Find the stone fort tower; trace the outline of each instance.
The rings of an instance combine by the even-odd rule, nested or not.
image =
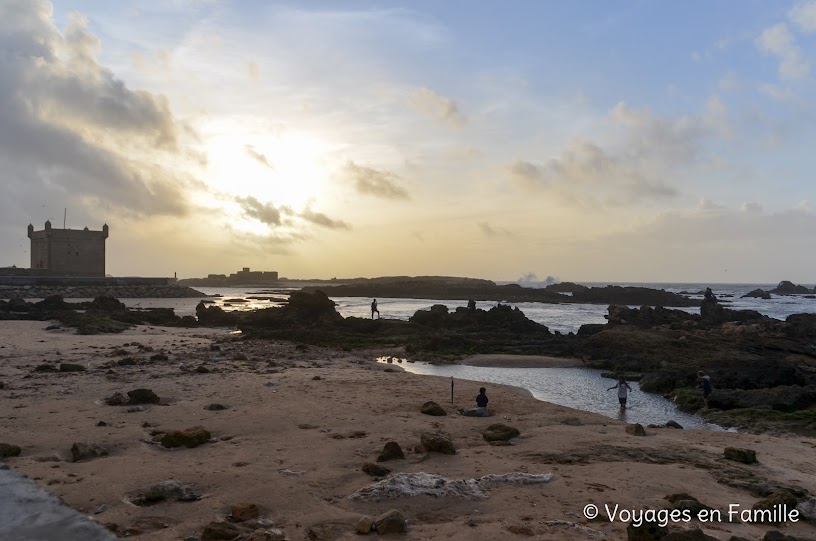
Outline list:
[[[46,221],[44,231],[34,231],[33,225],[29,224],[28,229],[28,236],[31,240],[31,269],[44,271],[48,274],[68,276],[105,277],[105,241],[109,233],[109,228],[106,223],[100,231],[91,231],[86,227],[82,230],[60,229],[53,229],[50,221]]]

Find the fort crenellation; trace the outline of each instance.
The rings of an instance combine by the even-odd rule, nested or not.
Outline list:
[[[33,225],[29,224],[28,229],[28,236],[31,242],[30,254],[32,271],[39,271],[46,275],[97,277],[105,277],[105,242],[109,235],[109,226],[104,224],[101,231],[91,231],[86,226],[83,230],[61,229],[54,229],[50,221],[46,221],[44,229],[40,231],[35,231]]]

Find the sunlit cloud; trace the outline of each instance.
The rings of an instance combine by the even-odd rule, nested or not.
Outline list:
[[[416,110],[429,117],[455,127],[461,127],[465,122],[464,116],[461,113],[457,104],[451,99],[440,95],[425,86],[417,89],[411,94],[410,103]]]
[[[357,192],[363,194],[385,199],[400,200],[406,200],[410,199],[409,192],[399,185],[401,179],[394,173],[357,165],[350,161],[346,164],[344,172],[347,177],[352,181]]]

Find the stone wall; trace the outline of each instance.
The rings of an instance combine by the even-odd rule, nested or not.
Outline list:
[[[105,295],[117,298],[173,298],[206,297],[207,295],[192,288],[176,285],[156,285],[96,286],[40,286],[36,285],[6,286],[0,285],[0,299],[9,299],[18,297],[26,299],[42,299],[54,295],[59,295],[65,298],[86,298],[90,299]]]

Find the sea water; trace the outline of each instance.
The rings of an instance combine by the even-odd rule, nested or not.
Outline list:
[[[496,368],[455,365],[433,365],[421,363],[401,363],[409,372],[438,375],[481,382],[513,385],[527,389],[538,399],[631,422],[663,424],[671,419],[688,428],[718,428],[705,422],[698,416],[685,414],[660,395],[640,392],[636,382],[629,383],[635,391],[630,394],[629,407],[623,411],[619,410],[616,391],[604,391],[615,381],[600,377],[600,371],[582,368]],[[687,293],[690,298],[701,299],[705,288],[710,286],[724,307],[737,310],[755,310],[764,315],[781,320],[794,313],[816,313],[816,300],[811,295],[773,296],[768,300],[740,297],[753,289],[771,290],[775,284],[675,284],[617,283],[612,285],[644,287],[678,293]],[[524,302],[520,303],[504,303],[518,308],[530,319],[547,326],[552,332],[575,333],[584,324],[605,324],[608,304],[552,304]],[[243,311],[282,305],[278,300],[297,288],[220,288],[196,287],[210,297],[208,301],[227,310]],[[466,306],[467,301],[438,299],[377,298],[381,318],[407,320],[418,310],[426,310],[436,304],[446,305],[451,311]],[[163,299],[121,299],[128,307],[172,307],[179,316],[194,314],[199,298]],[[332,297],[339,313],[345,317],[371,318],[370,305],[372,299],[359,297]],[[497,301],[477,301],[477,308],[486,310],[496,306]],[[676,309],[699,314],[699,307],[684,307]],[[583,285],[602,287],[608,284],[595,283]],[[267,297],[252,300],[246,297]],[[241,299],[247,302],[236,302],[232,299]]]

